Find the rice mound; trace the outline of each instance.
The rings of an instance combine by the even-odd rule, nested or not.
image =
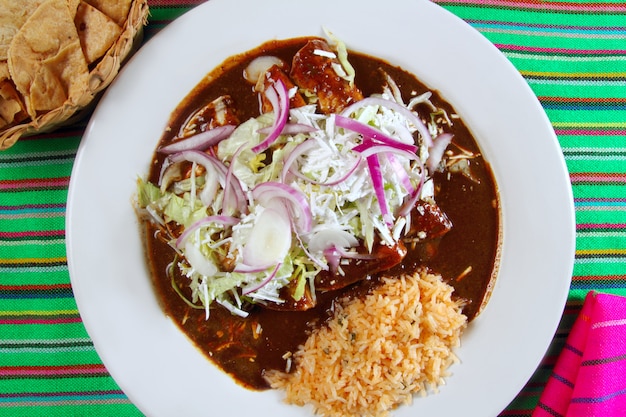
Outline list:
[[[293,356],[296,367],[292,373],[269,371],[266,377],[272,388],[285,390],[285,402],[301,406],[311,405],[315,414],[328,417],[371,416],[384,416],[401,404],[411,404],[414,394],[426,395],[430,391],[436,391],[448,375],[448,367],[458,361],[452,350],[460,345],[460,336],[467,324],[467,319],[461,312],[462,302],[452,299],[453,288],[444,282],[440,275],[421,270],[413,275],[383,278],[383,284],[363,299],[345,299],[337,304],[335,314],[328,324],[314,331]]]

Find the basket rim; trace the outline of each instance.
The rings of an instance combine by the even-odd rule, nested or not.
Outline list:
[[[23,122],[15,125],[11,125],[0,131],[0,151],[10,148],[22,137],[51,131],[71,123],[82,117],[94,102],[99,94],[106,89],[117,75],[124,62],[134,51],[134,47],[140,43],[143,37],[143,28],[147,23],[149,15],[148,0],[134,0],[131,4],[126,21],[118,38],[89,72],[88,89],[73,103],[65,102],[62,106],[44,113],[33,119],[28,118]]]

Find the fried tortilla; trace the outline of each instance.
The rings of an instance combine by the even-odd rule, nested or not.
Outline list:
[[[14,122],[19,122],[23,120],[27,117],[26,111],[19,95],[9,77],[8,64],[5,62],[0,62],[0,128],[7,126]]]
[[[8,63],[11,76],[19,92],[24,96],[28,113],[34,119],[39,113],[61,107],[67,100],[70,104],[86,90],[87,86],[89,71],[74,22],[74,16],[78,3],[65,0],[46,0],[28,19],[13,38],[8,51]]]
[[[22,136],[53,129],[64,124],[74,116],[79,116],[98,94],[111,83],[125,59],[133,50],[133,45],[141,36],[141,28],[146,24],[149,7],[146,0],[0,0],[0,150],[10,147]]]
[[[128,15],[132,0],[84,0],[92,6],[111,18],[114,22],[120,26],[124,24]]]
[[[7,54],[11,41],[15,35],[30,16],[45,0],[0,0],[0,61],[7,61]]]
[[[91,64],[104,55],[110,47],[121,34],[122,28],[106,15],[94,7],[82,1],[77,8],[74,21],[85,57],[88,64]]]

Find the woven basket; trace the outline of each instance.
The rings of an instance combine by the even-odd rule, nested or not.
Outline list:
[[[15,144],[20,137],[33,134],[47,132],[68,124],[83,116],[87,112],[97,96],[111,83],[118,73],[124,61],[133,51],[133,46],[139,43],[143,34],[143,28],[147,22],[149,11],[147,0],[135,0],[131,5],[127,19],[119,37],[92,69],[89,74],[89,79],[86,91],[73,103],[66,103],[60,107],[40,115],[33,119],[27,119],[23,123],[11,126],[4,130],[0,130],[0,150],[6,149]]]

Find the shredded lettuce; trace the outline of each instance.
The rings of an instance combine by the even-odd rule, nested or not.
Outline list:
[[[264,156],[258,155],[252,151],[253,147],[261,142],[261,135],[258,130],[271,125],[273,114],[264,114],[259,117],[250,119],[238,126],[229,138],[219,143],[217,153],[218,158],[223,161],[228,161],[233,164],[233,172],[238,179],[250,189],[256,184],[259,173],[260,162]],[[238,156],[234,161],[230,161],[231,158],[238,151]]]
[[[162,196],[160,189],[155,185],[149,182],[145,181],[141,178],[137,178],[137,205],[141,208],[146,208],[150,204],[155,201],[159,200]]]
[[[189,279],[189,287],[192,291],[191,305],[203,304],[208,318],[211,304],[217,302],[236,314],[246,315],[246,303],[283,303],[280,290],[287,285],[294,285],[293,297],[296,301],[302,298],[308,288],[314,290],[314,280],[319,271],[330,268],[321,250],[313,254],[309,247],[311,240],[321,229],[333,231],[338,236],[345,232],[351,236],[350,242],[362,242],[370,251],[377,239],[392,246],[398,238],[396,231],[406,223],[400,221],[393,227],[384,221],[372,181],[365,162],[352,172],[347,171],[360,160],[355,147],[364,143],[360,134],[335,126],[335,115],[317,114],[315,104],[289,110],[290,122],[311,127],[312,132],[280,135],[269,151],[257,154],[251,150],[265,137],[259,131],[273,125],[274,114],[270,113],[251,119],[239,125],[229,137],[219,143],[216,156],[240,184],[248,204],[247,212],[238,214],[236,224],[207,223],[194,227],[208,216],[219,216],[222,203],[226,199],[223,181],[201,175],[175,181],[163,191],[157,185],[138,179],[137,184],[137,205],[151,214],[159,224],[174,222],[185,230],[185,239],[172,237],[171,245],[182,255],[177,265],[181,273]],[[242,253],[251,229],[264,207],[251,197],[251,192],[259,183],[282,182],[285,178],[285,184],[304,194],[311,211],[312,231],[294,231],[293,245],[276,271],[276,266],[260,271],[235,268],[242,263]],[[390,213],[395,214],[409,195],[407,188],[419,186],[424,168],[399,155],[394,165],[385,157],[380,158],[384,197],[388,203]],[[404,143],[414,144],[415,128],[399,113],[379,105],[369,105],[359,109],[350,117]],[[333,41],[347,80],[353,83],[355,72],[348,60],[346,46],[327,30],[328,38]],[[285,162],[304,141],[312,141],[308,151],[296,156],[286,172]],[[212,203],[205,207],[200,196],[210,186]],[[415,144],[422,159],[429,153],[423,144]],[[405,170],[404,182],[397,180],[397,169]]]
[[[345,43],[334,35],[331,31],[326,28],[324,28],[325,33],[327,36],[333,43],[337,51],[337,57],[345,72],[345,74],[342,78],[349,82],[351,86],[354,84],[355,73],[355,69],[350,63],[348,59],[348,54],[347,49]]]

